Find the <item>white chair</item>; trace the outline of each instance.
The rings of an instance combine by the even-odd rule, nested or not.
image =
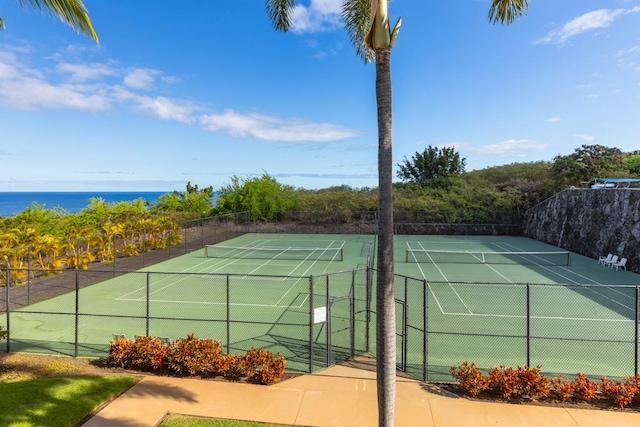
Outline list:
[[[602,264],[604,265],[611,261],[611,259],[613,256],[612,252],[611,254],[610,252],[607,256],[600,256],[598,260],[598,264]]]
[[[611,268],[614,263],[618,262],[618,257],[617,255],[613,255],[609,261],[604,262],[604,263],[606,266]]]
[[[620,261],[612,263],[611,266],[611,268],[615,268],[617,270],[622,267],[625,271],[626,270],[626,266],[627,258],[621,258]]]

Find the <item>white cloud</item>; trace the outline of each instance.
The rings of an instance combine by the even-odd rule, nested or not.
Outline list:
[[[342,0],[311,0],[309,6],[305,6],[301,4],[297,4],[294,9],[291,19],[291,31],[298,34],[332,30],[339,26],[342,8]]]
[[[532,140],[522,139],[519,140],[513,139],[499,142],[478,147],[465,147],[466,150],[477,154],[495,156],[503,158],[511,158],[509,157],[522,158],[529,157],[532,151],[541,150],[547,148],[547,144]]]
[[[586,13],[568,22],[560,29],[551,31],[544,37],[536,41],[536,43],[544,43],[563,44],[570,38],[589,31],[610,27],[614,21],[621,16],[640,12],[640,6],[636,6],[631,9],[601,9]]]
[[[574,134],[573,136],[582,140],[590,142],[595,140],[595,136],[590,135],[586,134]]]
[[[124,78],[124,85],[134,89],[138,89],[147,90],[153,88],[156,74],[157,75],[161,73],[157,71],[150,69],[144,69],[139,68],[130,70]]]
[[[192,101],[168,98],[159,94],[152,96],[141,93],[154,88],[156,81],[166,83],[177,83],[177,79],[165,77],[161,71],[151,69],[118,67],[115,62],[97,63],[72,63],[64,60],[61,55],[55,55],[50,58],[56,65],[52,68],[35,69],[27,64],[28,57],[22,60],[8,49],[0,50],[0,103],[11,108],[27,110],[58,109],[62,108],[93,111],[110,109],[115,105],[127,107],[148,116],[192,125],[197,124],[207,131],[220,132],[236,137],[288,143],[331,142],[359,135],[352,129],[328,123],[319,123],[307,120],[286,120],[262,114],[246,114],[230,110],[220,114],[203,114],[203,107]],[[319,9],[328,10],[330,2],[315,2]],[[63,82],[59,82],[59,76],[53,74],[52,69],[64,76]],[[87,84],[90,80],[96,83]]]
[[[562,118],[558,117],[551,117],[546,120],[546,121],[552,123],[562,122]]]
[[[58,71],[71,74],[70,80],[79,82],[96,79],[103,77],[116,75],[118,71],[104,64],[99,63],[85,64],[74,64],[66,62],[59,62],[56,68]]]
[[[255,113],[249,114],[242,114],[230,109],[221,114],[201,115],[200,122],[201,126],[206,130],[214,132],[223,132],[235,137],[252,138],[268,141],[293,143],[312,142],[331,142],[355,136],[358,133],[351,129],[327,123],[318,123],[300,120],[293,120],[287,121],[274,117]]]
[[[39,71],[32,69],[25,64],[20,62],[14,54],[6,52],[0,55],[0,103],[16,109],[33,110],[44,108],[66,108],[92,110],[104,110],[110,108],[110,101],[101,86],[69,83],[57,84],[50,83]]]
[[[193,114],[200,109],[195,105],[188,102],[172,100],[168,98],[160,96],[153,98],[145,96],[134,96],[132,98],[135,104],[134,109],[164,120],[172,120],[183,123],[190,124],[194,122]]]

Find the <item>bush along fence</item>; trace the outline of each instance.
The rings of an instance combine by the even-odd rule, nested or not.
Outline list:
[[[579,372],[571,379],[562,374],[550,379],[540,372],[541,367],[518,366],[517,368],[501,366],[491,368],[486,375],[475,364],[464,361],[461,365],[450,367],[450,374],[456,381],[461,392],[472,397],[481,397],[482,395],[499,396],[504,399],[532,400],[568,402],[585,402],[589,403],[600,402],[617,406],[622,409],[634,403],[640,405],[640,373],[633,376],[626,376],[622,379],[611,380],[605,376],[601,377],[599,381],[591,379],[583,373]]]
[[[184,338],[180,338],[175,341],[164,341],[156,337],[139,336],[132,340],[122,337],[116,337],[109,345],[108,363],[124,368],[175,374],[178,375],[219,376],[235,380],[243,377],[268,385],[279,381],[285,373],[286,361],[279,353],[273,354],[268,350],[253,347],[243,354],[225,354],[220,341],[209,339],[198,339],[195,335],[191,334]]]

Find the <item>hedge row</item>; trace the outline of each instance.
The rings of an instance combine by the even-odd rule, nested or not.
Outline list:
[[[219,341],[208,339],[199,339],[192,334],[183,339],[179,339],[170,345],[163,345],[157,337],[138,336],[133,340],[122,338],[116,339],[110,343],[108,361],[123,368],[145,370],[168,370],[179,374],[225,376],[231,378],[249,377],[263,384],[273,384],[283,377],[287,361],[278,353],[274,354],[262,348],[252,348],[243,355],[237,354],[225,354]]]
[[[590,402],[595,399],[605,399],[613,402],[623,408],[632,403],[634,399],[640,403],[640,374],[625,377],[621,380],[612,381],[606,377],[602,377],[599,382],[588,378],[584,373],[578,373],[572,381],[562,375],[549,379],[540,372],[540,366],[534,368],[526,366],[514,368],[502,366],[491,368],[488,375],[484,375],[481,370],[472,363],[465,361],[460,366],[450,366],[450,373],[457,381],[462,392],[471,396],[476,397],[485,392],[500,394],[504,399],[519,398],[539,399],[548,398],[555,398],[564,402],[574,399]]]

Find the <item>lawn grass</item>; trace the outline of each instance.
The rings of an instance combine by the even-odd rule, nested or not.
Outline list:
[[[74,377],[60,378],[32,379],[23,381],[0,383],[0,425],[14,427],[68,427],[76,425],[101,404],[110,398],[117,395],[132,385],[135,379],[129,376],[115,375],[101,376]]]
[[[231,420],[211,419],[205,418],[193,417],[174,415],[169,415],[158,427],[286,427],[282,425],[268,424]]]

